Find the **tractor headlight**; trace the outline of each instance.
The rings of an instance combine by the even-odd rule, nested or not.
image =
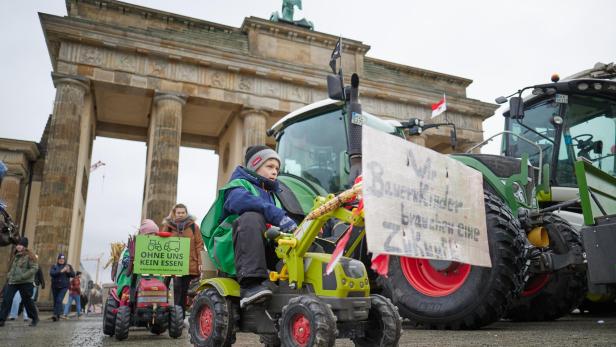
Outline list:
[[[526,194],[525,194],[524,190],[520,184],[516,182],[513,182],[512,186],[513,194],[516,200],[524,204],[527,204]]]

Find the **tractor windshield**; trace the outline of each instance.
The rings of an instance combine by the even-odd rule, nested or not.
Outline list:
[[[565,119],[561,140],[561,144],[558,153],[557,164],[559,168],[556,173],[556,182],[562,186],[576,186],[575,175],[573,171],[573,163],[580,158],[585,158],[591,161],[598,168],[614,176],[616,172],[616,101],[588,95],[571,95],[566,106]]]
[[[597,167],[615,176],[616,168],[615,156],[616,150],[616,101],[601,97],[590,95],[574,95],[553,96],[526,106],[524,118],[519,121],[507,118],[507,129],[533,142],[541,148],[543,164],[551,164],[552,180],[557,186],[576,187],[574,168],[574,162],[582,157],[588,159]],[[508,156],[521,157],[523,153],[528,153],[531,163],[536,167],[539,163],[539,148],[513,136],[507,136],[504,140],[503,153]],[[560,116],[565,120],[560,130],[554,123],[554,116]]]
[[[282,132],[278,140],[278,152],[282,160],[281,167],[281,173],[291,174],[302,178],[323,188],[328,192],[338,192],[346,188],[349,169],[347,152],[346,131],[341,108],[318,116],[300,121],[289,126]]]

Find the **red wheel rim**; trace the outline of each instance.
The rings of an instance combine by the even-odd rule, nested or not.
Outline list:
[[[403,273],[410,285],[422,294],[432,297],[440,297],[449,295],[459,289],[465,282],[470,273],[471,267],[469,264],[454,262],[449,262],[447,267],[441,270],[433,267],[430,260],[406,257],[400,257],[400,262]]]
[[[310,325],[310,321],[302,314],[297,314],[292,318],[291,327],[291,336],[294,342],[298,345],[303,347],[307,345],[309,341],[311,332]]]
[[[538,274],[530,278],[525,286],[525,287],[521,294],[522,297],[526,297],[531,296],[537,293],[546,286],[550,279],[550,275],[546,273],[544,274]]]
[[[207,306],[200,310],[199,315],[199,326],[201,334],[206,340],[211,336],[213,329],[213,314],[212,309],[208,306]]]

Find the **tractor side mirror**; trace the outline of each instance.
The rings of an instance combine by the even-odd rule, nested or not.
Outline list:
[[[344,101],[345,99],[342,77],[338,75],[330,74],[327,77],[327,81],[328,95],[330,99]]]
[[[514,96],[509,99],[510,113],[510,118],[515,119],[523,119],[524,117],[523,101],[522,97],[518,96]]]
[[[451,145],[453,150],[455,150],[457,146],[457,134],[455,128],[450,131],[450,139]]]

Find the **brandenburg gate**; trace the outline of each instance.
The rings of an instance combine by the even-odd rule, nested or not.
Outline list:
[[[183,146],[214,150],[219,156],[218,185],[225,182],[235,165],[241,163],[245,148],[250,145],[265,143],[274,145],[273,139],[266,137],[266,129],[286,114],[308,104],[326,98],[326,79],[330,55],[338,37],[286,23],[248,17],[239,28],[227,26],[116,1],[88,0],[66,0],[68,16],[39,15],[53,68],[51,78],[56,89],[54,108],[41,143],[42,154],[31,144],[19,142],[14,147],[22,148],[20,174],[12,169],[0,192],[8,201],[8,205],[19,206],[15,212],[22,224],[27,210],[29,215],[23,226],[43,267],[47,269],[56,262],[58,252],[67,252],[69,263],[79,264],[93,140],[98,136],[146,142],[148,147],[142,217],[160,221],[176,201],[179,149]],[[473,82],[468,79],[389,62],[366,56],[371,47],[357,40],[342,38],[342,57],[346,78],[356,71],[362,79],[361,99],[364,111],[387,118],[405,120],[411,117],[430,118],[430,105],[447,93],[448,119],[457,125],[460,151],[483,139],[482,121],[493,114],[496,106],[466,97],[466,88]],[[448,130],[442,129],[416,140],[424,145],[443,152],[450,151]],[[13,145],[0,143],[0,153]],[[9,168],[17,168],[9,161]]]

